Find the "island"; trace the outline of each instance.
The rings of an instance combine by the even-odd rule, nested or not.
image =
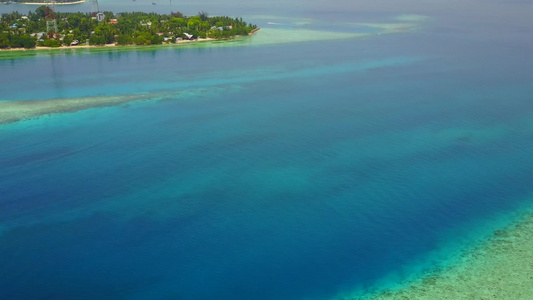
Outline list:
[[[0,0],[0,3],[7,4],[15,3],[22,4],[45,4],[51,2],[48,0]],[[86,1],[84,0],[56,0],[56,5],[73,4],[78,4],[83,3]]]
[[[249,24],[240,18],[233,18],[226,16],[209,16],[207,12],[201,11],[195,16],[187,16],[180,12],[173,12],[167,15],[141,12],[128,12],[115,14],[111,12],[91,13],[64,13],[51,11],[45,6],[40,6],[36,10],[25,15],[18,12],[3,14],[0,20],[0,49],[32,49],[38,47],[56,48],[61,47],[74,47],[84,45],[100,46],[119,45],[155,45],[207,40],[229,39],[234,37],[251,35],[260,28],[255,25]],[[52,14],[55,18],[51,18]]]

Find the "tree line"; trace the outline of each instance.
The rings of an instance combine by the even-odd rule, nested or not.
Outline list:
[[[247,35],[258,26],[244,22],[241,18],[233,18],[225,16],[217,16],[211,17],[205,12],[200,12],[195,16],[186,16],[178,11],[167,15],[141,12],[130,12],[115,14],[111,12],[104,12],[99,15],[88,13],[67,13],[55,12],[57,32],[47,32],[47,10],[46,6],[40,6],[36,10],[25,15],[15,12],[1,15],[0,24],[0,48],[32,48],[40,46],[58,47],[62,45],[80,44],[101,45],[115,43],[119,45],[142,45],[168,43],[174,43],[178,40],[183,39],[211,38],[220,39]]]
[[[50,1],[48,0],[0,0],[0,3],[8,3],[6,4],[13,3],[42,3],[44,4]],[[80,0],[56,0],[56,3],[67,3],[76,2]]]

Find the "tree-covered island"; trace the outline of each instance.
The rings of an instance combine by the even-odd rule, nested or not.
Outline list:
[[[45,4],[50,2],[50,0],[0,0],[0,3],[5,4],[17,3],[24,4],[38,4],[40,3]],[[56,0],[56,4],[73,4],[82,3],[86,1],[84,0]]]
[[[40,6],[33,12],[29,12],[27,16],[17,12],[1,15],[0,24],[0,49],[19,48],[31,49],[37,46],[53,47],[85,45],[156,45],[166,43],[176,43],[182,41],[202,39],[222,39],[248,35],[258,30],[257,26],[246,22],[239,18],[233,18],[225,16],[217,16],[211,17],[205,12],[200,12],[195,16],[186,16],[178,11],[165,15],[153,13],[135,12],[115,14],[111,12],[103,12],[98,16],[88,13],[55,13],[48,11],[48,16],[54,13],[58,31],[47,29],[47,10],[46,6]]]

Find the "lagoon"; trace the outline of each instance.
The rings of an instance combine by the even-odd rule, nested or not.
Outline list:
[[[426,278],[436,270],[461,267],[462,253],[473,253],[494,239],[494,232],[513,226],[532,210],[533,131],[531,30],[533,5],[525,2],[457,1],[429,4],[422,1],[357,1],[246,1],[195,1],[171,5],[188,15],[204,9],[212,15],[241,16],[263,29],[249,40],[203,46],[64,51],[0,58],[0,107],[59,101],[106,101],[112,105],[91,105],[0,125],[0,298],[113,299],[335,299],[364,296]],[[122,11],[140,9],[168,13],[169,5],[122,1],[99,1],[102,10]],[[404,31],[377,35],[362,24],[381,24],[378,30],[412,19],[415,14],[420,22]],[[57,8],[74,11],[91,8],[88,3]],[[3,5],[3,11],[21,5]]]

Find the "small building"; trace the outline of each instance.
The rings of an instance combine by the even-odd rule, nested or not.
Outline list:
[[[112,19],[108,22],[111,24],[117,24],[118,22],[118,20],[116,19]]]
[[[76,46],[79,45],[79,40],[75,40],[73,41],[72,41],[70,45],[72,46]]]
[[[96,18],[98,22],[101,22],[105,20],[105,14],[100,12],[96,14]]]
[[[146,22],[142,21],[140,23],[141,26],[146,26],[151,27],[152,23],[149,21]]]

